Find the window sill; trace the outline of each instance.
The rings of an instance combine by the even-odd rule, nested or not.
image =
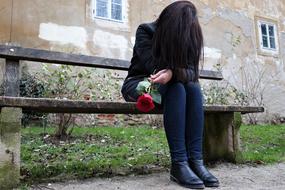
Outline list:
[[[279,50],[273,51],[262,49],[258,48],[260,49],[257,49],[257,54],[263,56],[272,57],[279,58],[280,54]]]
[[[99,19],[100,20],[111,21],[112,22],[124,24],[126,22],[123,20],[117,20],[104,17],[95,16],[94,15],[93,20]]]
[[[105,28],[109,29],[114,30],[125,32],[130,32],[130,27],[128,22],[127,21],[123,21],[121,22],[116,20],[106,19],[108,18],[95,17],[91,17],[89,21],[90,22],[101,28]]]

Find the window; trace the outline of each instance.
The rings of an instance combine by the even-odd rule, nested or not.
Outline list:
[[[124,12],[124,6],[123,4],[125,0],[93,0],[93,13],[94,17],[108,19],[108,20],[121,21],[121,23],[124,19],[123,10]]]
[[[277,32],[277,28],[275,23],[268,22],[259,20],[257,23],[258,23],[259,38],[260,48],[262,51],[273,52],[278,52],[278,47]]]

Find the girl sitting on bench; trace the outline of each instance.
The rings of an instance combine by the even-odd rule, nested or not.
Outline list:
[[[194,5],[188,1],[176,1],[165,8],[155,22],[146,24],[141,24],[138,28],[136,34],[136,39],[128,75],[124,82],[122,89],[122,94],[126,101],[137,101],[139,95],[135,87],[147,76],[151,82],[160,84],[159,91],[162,97],[162,102],[164,121],[164,126],[171,156],[171,162],[170,179],[185,187],[190,188],[218,187],[220,182],[205,168],[203,161],[202,147],[204,120],[203,103],[201,90],[198,81],[199,75],[198,70],[203,47],[203,37],[200,25],[198,21],[197,11]]]

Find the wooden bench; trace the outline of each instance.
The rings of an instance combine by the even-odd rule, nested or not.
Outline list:
[[[11,184],[15,184],[19,178],[20,160],[20,137],[21,119],[22,111],[35,111],[49,113],[83,113],[144,114],[136,109],[135,103],[117,102],[98,102],[74,100],[62,100],[46,98],[33,98],[19,97],[20,61],[30,61],[59,64],[121,70],[127,71],[129,66],[129,61],[119,60],[93,56],[79,55],[33,49],[3,45],[0,45],[0,58],[5,58],[4,83],[4,96],[0,96],[0,105],[1,109],[0,122],[0,128],[1,132],[0,139],[0,183],[8,177]],[[241,114],[260,112],[264,111],[263,107],[225,106],[217,105],[204,105],[205,112],[204,153],[206,161],[219,160],[235,161],[239,156],[240,149],[239,146],[239,128],[241,124]],[[200,79],[221,80],[223,79],[221,72],[200,70]],[[161,114],[162,110],[155,109],[148,114]]]

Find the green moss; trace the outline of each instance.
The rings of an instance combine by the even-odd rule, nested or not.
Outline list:
[[[234,127],[237,129],[239,129],[242,123],[242,119],[241,114],[240,112],[235,112],[234,115]]]
[[[244,157],[242,151],[236,151],[235,159],[235,163],[243,163],[244,161]]]
[[[1,109],[0,126],[1,134],[10,133],[15,133],[20,132],[21,123],[22,113],[22,109],[18,108],[8,108],[6,107]]]
[[[233,114],[231,113],[217,114],[213,113],[211,114],[207,114],[205,118],[204,143],[204,157],[205,161],[215,161],[221,159],[222,159],[233,162],[235,161],[235,153],[231,151],[231,150],[228,146],[228,127],[232,125],[233,119]],[[214,146],[214,145],[218,145],[219,146]]]
[[[5,144],[5,146],[14,149],[20,142],[20,133],[4,133],[3,135],[2,133],[1,139],[1,143]]]
[[[22,110],[19,108],[8,108],[6,107],[1,109],[0,122],[0,127],[1,141],[8,147],[13,147],[20,143],[20,136],[21,124]]]
[[[12,123],[4,122],[0,122],[0,127],[2,134],[11,133],[19,133],[20,131],[21,126],[20,123]]]
[[[234,139],[233,138],[234,142],[234,159],[233,159],[235,163],[238,163],[242,161],[243,160],[243,156],[241,151],[240,148],[240,143],[239,145],[240,141],[240,128],[242,124],[242,120],[241,113],[239,112],[235,112],[234,115],[233,127],[234,127],[233,131]]]
[[[18,168],[10,163],[9,162],[5,162],[1,167],[0,165],[0,189],[4,189],[6,190],[11,189],[15,187],[19,184],[20,174],[19,168]]]
[[[2,122],[15,123],[19,123],[21,121],[22,115],[22,110],[21,108],[17,108],[3,107],[5,108],[1,108],[1,120]]]

